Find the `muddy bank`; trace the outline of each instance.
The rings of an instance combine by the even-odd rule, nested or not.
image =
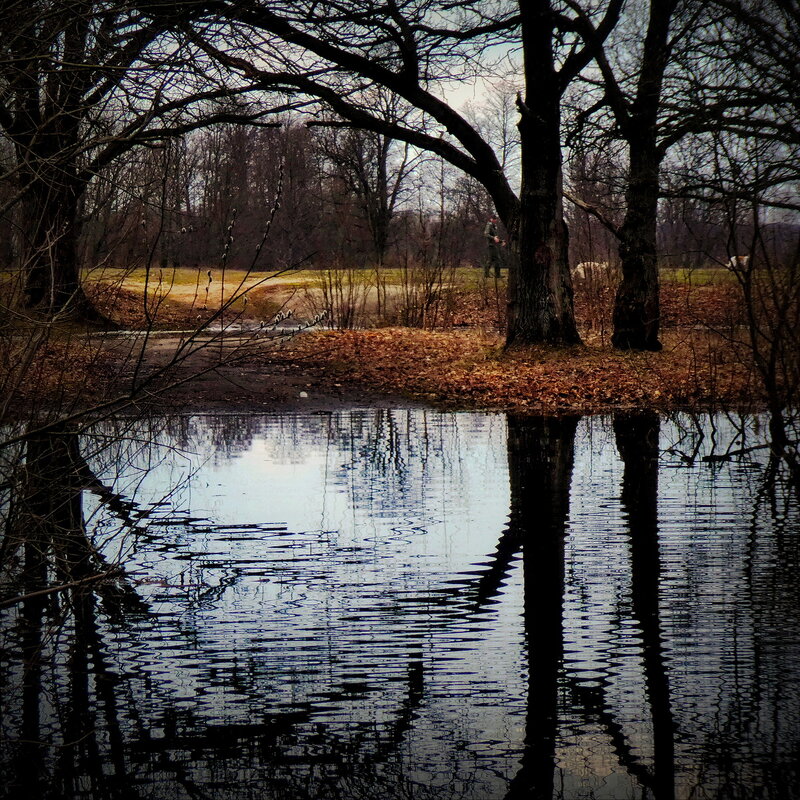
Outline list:
[[[144,376],[165,368],[164,378],[154,382],[154,396],[144,395],[136,404],[189,413],[250,413],[335,410],[356,407],[398,407],[424,405],[421,401],[399,391],[370,386],[364,381],[340,378],[330,370],[322,352],[302,355],[296,351],[297,339],[315,337],[309,333],[282,336],[278,334],[254,340],[248,334],[228,336],[223,339],[195,343],[191,355],[170,367],[183,340],[180,335],[162,334],[148,341],[138,372]],[[129,344],[124,338],[116,342],[107,337],[103,345],[106,352],[105,362],[115,375],[121,390],[132,380],[138,359],[132,361]]]
[[[665,335],[663,353],[623,353],[599,343],[570,348],[530,347],[506,352],[499,334],[483,331],[426,331],[404,328],[385,328],[376,330],[312,332],[301,334],[284,343],[264,343],[232,350],[229,362],[206,371],[215,359],[224,360],[223,349],[198,352],[181,367],[181,374],[197,376],[185,384],[169,389],[165,397],[189,410],[259,410],[336,408],[345,405],[375,406],[423,404],[452,409],[480,409],[536,414],[601,413],[620,409],[651,408],[666,411],[682,409],[754,408],[763,402],[751,365],[731,342],[698,330]],[[147,356],[155,367],[168,350],[149,349]]]
[[[250,357],[247,361],[222,364],[210,371],[197,374],[187,382],[166,390],[154,404],[168,405],[183,412],[202,413],[255,413],[307,411],[328,411],[346,408],[406,407],[424,405],[420,401],[397,392],[375,389],[356,382],[339,380],[329,374],[324,366],[301,362],[297,363]],[[203,361],[207,362],[207,357],[192,358],[179,374],[188,374]]]

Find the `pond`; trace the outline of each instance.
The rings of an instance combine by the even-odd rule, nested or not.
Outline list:
[[[0,791],[8,798],[587,798],[800,798],[800,511],[788,477],[766,449],[764,420],[723,416],[661,418],[649,413],[554,419],[425,410],[357,410],[261,417],[222,416],[104,422],[84,431],[33,435],[4,451],[0,692]]]

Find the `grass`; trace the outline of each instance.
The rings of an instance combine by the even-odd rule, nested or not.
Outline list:
[[[143,287],[147,281],[152,286],[160,282],[182,296],[198,287],[205,287],[208,281],[208,271],[212,273],[213,283],[221,280],[222,270],[217,267],[201,267],[197,268],[183,267],[162,269],[153,267],[149,272],[143,268],[118,268],[104,267],[85,272],[85,277],[92,281],[98,281],[108,284],[123,284],[128,288]],[[312,288],[318,285],[321,278],[328,269],[303,269],[280,272],[255,272],[243,270],[227,269],[225,273],[226,294],[239,285],[245,288],[261,285],[282,289],[297,289]],[[477,288],[482,281],[482,269],[473,267],[462,267],[453,271],[458,278],[458,284],[466,288]],[[397,267],[381,267],[380,279],[390,285],[402,285],[406,279],[409,272]],[[374,280],[376,270],[372,268],[354,269],[366,282]]]
[[[481,268],[467,267],[437,271],[422,266],[406,270],[396,267],[376,269],[305,269],[276,273],[226,269],[224,276],[218,267],[152,269],[99,267],[85,273],[85,287],[102,312],[125,328],[136,329],[151,324],[160,329],[190,328],[209,317],[222,301],[234,298],[229,312],[256,323],[270,321],[279,311],[292,310],[299,319],[311,319],[326,310],[331,326],[349,328],[408,324],[426,327],[483,327],[490,330],[503,329],[505,309],[505,280],[484,279]],[[661,269],[663,326],[706,323],[718,328],[735,317],[729,310],[738,292],[735,276],[722,267],[687,268],[673,267]],[[585,336],[599,336],[604,342],[610,335],[614,287],[577,285],[575,297],[576,316]],[[0,274],[4,297],[9,298],[20,290],[18,277],[7,271]],[[148,288],[146,314],[144,299],[145,284]]]
[[[659,272],[662,283],[673,283],[700,286],[733,285],[737,283],[735,275],[729,270],[720,266],[700,267],[695,268],[679,267],[671,267],[661,268]]]
[[[106,267],[86,272],[84,284],[103,311],[126,327],[136,328],[148,323],[142,306],[146,286],[149,315],[155,318],[155,327],[171,327],[177,324],[192,325],[205,313],[228,300],[232,312],[255,321],[268,321],[279,311],[291,308],[299,318],[313,318],[325,309],[335,326],[355,327],[396,323],[403,320],[424,316],[416,306],[442,302],[442,292],[480,292],[484,295],[494,287],[494,281],[485,281],[479,268],[467,268],[438,270],[434,268],[328,269],[305,269],[274,273],[227,269],[224,273],[218,268],[139,268],[126,269]]]

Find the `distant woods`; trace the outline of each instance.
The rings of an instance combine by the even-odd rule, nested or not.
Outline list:
[[[195,267],[204,269],[218,267],[228,235],[233,236],[226,266],[268,271],[294,267],[352,267],[399,266],[418,263],[456,265],[479,263],[484,256],[482,230],[491,205],[487,195],[474,181],[435,161],[410,154],[407,146],[377,134],[346,129],[307,126],[302,120],[285,120],[268,128],[228,124],[218,125],[154,147],[136,149],[95,177],[82,197],[82,229],[78,255],[84,267]],[[5,263],[14,258],[14,227],[10,215],[2,220]],[[278,206],[270,230],[268,244],[253,265],[255,251],[275,201]]]
[[[214,268],[219,264],[230,228],[232,241],[226,264],[232,268],[250,268],[272,204],[279,201],[267,245],[253,267],[267,272],[293,266],[349,268],[433,264],[449,267],[480,266],[485,256],[482,229],[493,208],[485,188],[435,156],[413,157],[404,144],[370,132],[307,126],[302,119],[285,119],[271,128],[221,124],[154,147],[136,149],[94,177],[81,199],[78,256],[85,270],[100,267]],[[729,209],[689,198],[665,198],[659,207],[658,240],[661,266],[703,267],[723,259],[732,247]],[[579,195],[610,213],[621,198],[614,193],[621,167],[604,158],[579,152],[568,162],[568,179]],[[595,260],[616,264],[616,239],[599,221],[577,206],[567,205],[571,264]],[[0,217],[0,260],[8,266],[20,257],[19,236],[12,212]],[[767,233],[772,244],[783,250],[792,246],[792,225],[775,225]],[[744,251],[754,230],[742,212],[736,228]]]
[[[48,321],[65,314],[92,321],[92,303],[83,292],[84,271],[99,266],[214,266],[220,264],[270,269],[298,266],[474,265],[482,259],[481,225],[491,210],[503,221],[508,259],[506,344],[577,344],[570,267],[580,261],[613,262],[622,278],[616,289],[613,344],[620,349],[660,350],[660,266],[726,265],[736,255],[784,268],[797,241],[797,44],[800,19],[796,6],[775,0],[648,0],[644,3],[446,2],[427,0],[310,2],[118,3],[7,0],[0,21],[0,259],[24,274],[24,315],[35,311]],[[282,189],[268,247],[256,251],[280,182]]]

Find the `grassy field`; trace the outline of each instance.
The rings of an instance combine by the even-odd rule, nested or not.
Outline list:
[[[455,269],[306,269],[275,273],[195,268],[159,269],[97,269],[85,275],[87,290],[104,312],[127,327],[137,327],[143,324],[144,297],[147,297],[148,313],[159,327],[191,322],[227,302],[230,312],[252,321],[266,321],[289,308],[300,319],[312,319],[325,310],[334,327],[354,327],[404,323],[418,325],[435,316],[442,325],[453,315],[454,297],[466,294],[482,297],[486,301],[493,292],[495,297],[505,282],[485,279],[481,269],[465,268]]]
[[[719,266],[694,268],[674,267],[662,268],[659,272],[662,282],[667,282],[697,286],[720,285],[737,285],[736,276],[728,269]]]
[[[276,314],[290,311],[300,320],[312,320],[324,312],[329,326],[336,328],[379,327],[396,324],[427,328],[472,327],[499,330],[504,326],[506,280],[487,279],[480,268],[348,269],[305,269],[275,273],[213,268],[126,269],[106,267],[85,272],[83,286],[101,311],[124,328],[136,329],[151,325],[163,329],[194,327],[226,303],[225,319],[239,318],[253,324],[268,323]],[[663,324],[667,326],[693,325],[702,322],[715,325],[728,324],[733,317],[731,307],[738,289],[735,276],[721,266],[690,269],[671,267],[661,270]],[[583,333],[606,338],[610,330],[615,287],[610,284],[577,282],[575,288],[576,317]],[[0,289],[10,302],[19,294],[19,276],[0,272]]]
[[[383,267],[378,270],[371,268],[344,268],[336,270],[320,269],[304,269],[273,273],[229,269],[224,272],[224,287],[227,296],[235,289],[246,289],[258,286],[264,286],[280,291],[318,287],[328,274],[337,273],[348,276],[354,282],[374,286],[378,282],[393,286],[401,286],[412,280],[423,280],[425,276],[432,277],[467,288],[477,288],[482,280],[482,270],[472,267],[446,268],[442,270],[431,268],[404,269]],[[209,283],[209,272],[211,276],[211,285],[217,293],[222,286],[223,272],[219,269],[181,267],[162,270],[156,267],[148,271],[143,268],[125,269],[107,267],[86,272],[88,280],[112,284],[124,283],[126,287],[143,289],[147,282],[153,291],[158,284],[165,287],[178,298],[190,300],[195,292],[202,292]]]

